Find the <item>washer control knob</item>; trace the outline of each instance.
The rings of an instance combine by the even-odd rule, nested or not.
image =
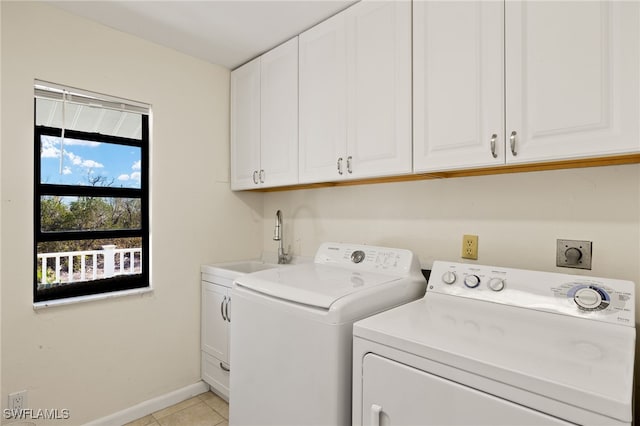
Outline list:
[[[365,255],[364,251],[358,250],[356,250],[351,254],[351,258],[352,262],[356,263],[356,264],[361,262],[364,260],[365,256]]]
[[[504,279],[500,278],[496,278],[494,277],[493,279],[492,277],[488,283],[488,287],[492,290],[498,292],[503,290],[505,285],[505,283]]]
[[[446,284],[450,285],[456,282],[457,277],[454,271],[448,271],[444,273],[442,277],[442,281]]]
[[[476,275],[467,275],[464,279],[464,283],[467,287],[472,288],[477,288],[480,283],[480,278]]]
[[[574,300],[578,307],[584,310],[594,310],[599,308],[602,302],[602,295],[596,290],[590,287],[580,288],[574,295]]]

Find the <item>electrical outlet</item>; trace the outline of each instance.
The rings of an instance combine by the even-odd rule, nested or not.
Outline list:
[[[463,235],[462,248],[462,253],[461,257],[466,259],[470,259],[477,260],[478,258],[478,235]]]
[[[22,410],[26,408],[27,391],[25,390],[23,391],[17,392],[9,394],[8,399],[9,397],[9,410]]]

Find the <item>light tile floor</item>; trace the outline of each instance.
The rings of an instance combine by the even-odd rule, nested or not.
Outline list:
[[[197,396],[184,401],[151,414],[127,424],[126,426],[228,426],[228,403],[212,392],[206,392]]]

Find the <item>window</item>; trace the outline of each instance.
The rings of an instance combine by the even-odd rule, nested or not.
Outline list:
[[[149,287],[149,195],[148,174],[149,152],[149,108],[145,105],[43,82],[35,82],[35,109],[34,252],[34,302],[39,302]]]

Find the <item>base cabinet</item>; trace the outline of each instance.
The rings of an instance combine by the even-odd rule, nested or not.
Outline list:
[[[201,371],[202,379],[208,384],[219,394],[228,399],[229,395],[229,375],[230,369],[229,358],[229,333],[231,317],[230,305],[231,301],[231,288],[227,286],[233,282],[227,279],[218,279],[214,276],[203,273],[202,288],[201,350],[202,360]]]

